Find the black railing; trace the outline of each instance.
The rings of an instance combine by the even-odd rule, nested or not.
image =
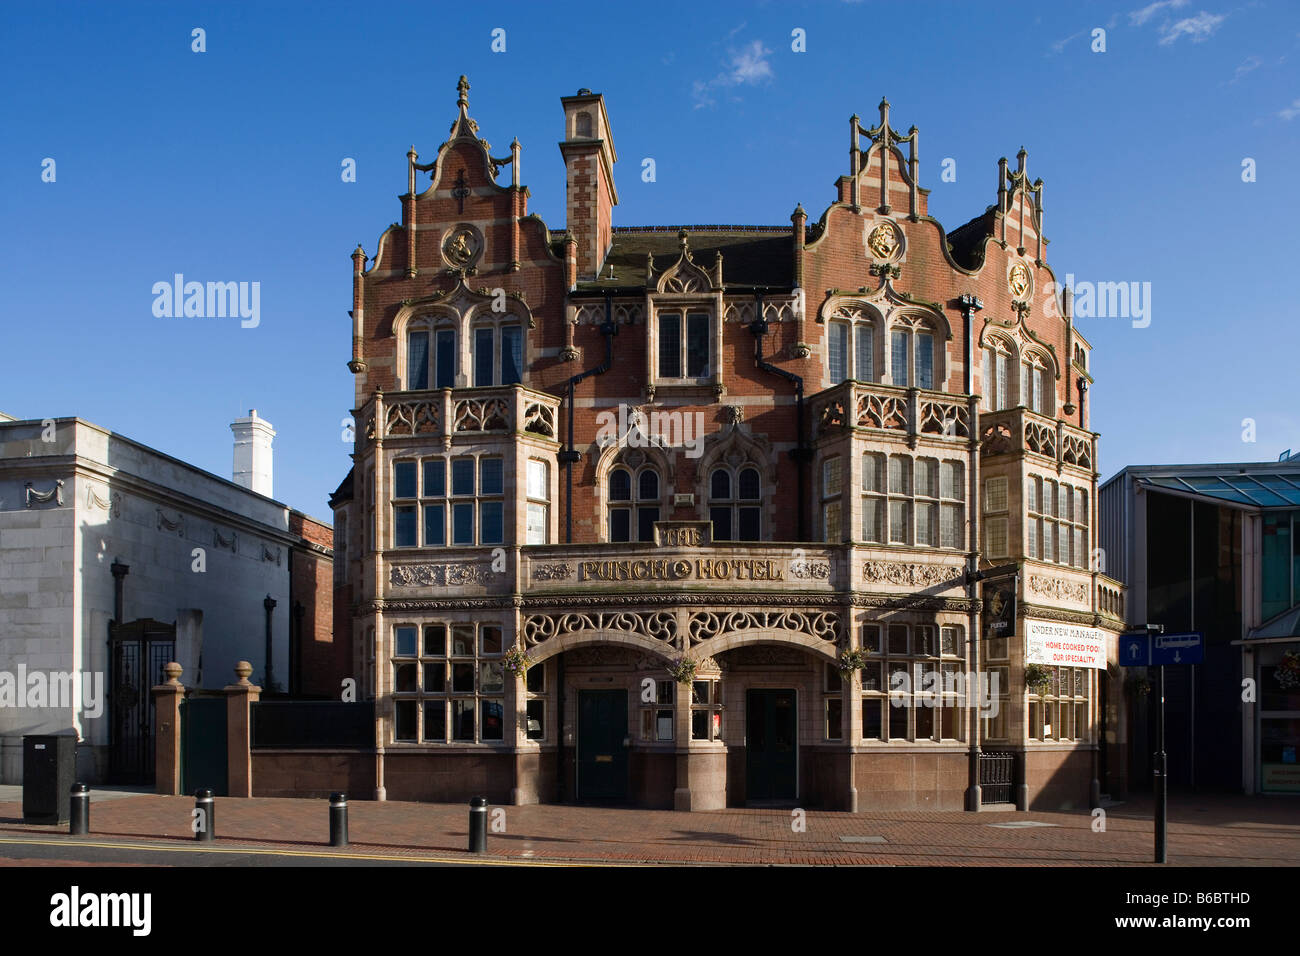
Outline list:
[[[369,749],[375,746],[375,709],[373,701],[357,702],[327,701],[260,701],[251,705],[251,745],[253,749]]]
[[[1011,753],[996,752],[990,753],[985,752],[979,755],[979,772],[981,792],[981,802],[985,804],[1013,803],[1012,789],[1014,780],[1015,762],[1015,755]]]

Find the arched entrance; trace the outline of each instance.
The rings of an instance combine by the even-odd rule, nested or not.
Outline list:
[[[556,613],[526,619],[525,635],[533,665],[547,667],[545,689],[526,705],[541,710],[543,696],[556,733],[538,752],[547,782],[537,789],[538,799],[568,802],[624,803],[653,808],[704,809],[753,805],[841,805],[834,787],[846,749],[827,733],[825,674],[837,659],[836,627],[820,620],[821,612],[648,612]],[[696,665],[691,679],[676,681],[669,666],[686,658]]]

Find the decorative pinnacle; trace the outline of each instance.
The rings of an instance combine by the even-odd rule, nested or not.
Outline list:
[[[470,88],[470,85],[465,75],[461,75],[457,84],[458,96],[457,106],[463,110],[467,110],[468,106],[468,99],[467,95]]]
[[[678,236],[681,249],[685,252],[688,248],[688,234],[687,229],[683,228],[679,230]]]

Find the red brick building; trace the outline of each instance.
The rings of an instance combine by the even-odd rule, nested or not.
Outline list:
[[[795,207],[788,226],[616,226],[616,150],[604,98],[587,90],[562,98],[567,230],[553,230],[528,210],[518,141],[496,156],[469,113],[464,77],[450,137],[426,164],[411,150],[401,220],[383,232],[373,253],[353,252],[352,354],[358,431],[353,470],[335,494],[336,628],[352,628],[356,671],[376,705],[374,776],[379,797],[442,800],[482,793],[495,802],[603,800],[692,809],[771,802],[850,809],[972,806],[1010,799],[1037,806],[1082,805],[1124,787],[1121,703],[1108,675],[1123,618],[1121,586],[1094,569],[1097,436],[1087,425],[1088,352],[1045,261],[1040,180],[1030,182],[1023,149],[1014,168],[999,160],[994,206],[951,232],[928,214],[928,191],[918,184],[917,131],[896,132],[884,101],[875,127],[852,117],[850,166],[818,219]],[[1014,636],[988,630],[984,603],[1005,616],[1015,594]],[[973,572],[1012,564],[1020,571],[997,592]],[[526,652],[527,676],[511,671]]]

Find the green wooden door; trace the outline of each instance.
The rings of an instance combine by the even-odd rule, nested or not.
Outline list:
[[[797,699],[795,690],[750,689],[747,696],[746,755],[746,798],[748,802],[778,802],[795,800],[797,795]]]
[[[225,698],[194,697],[181,701],[181,788],[183,793],[192,795],[197,789],[210,789],[216,797],[228,795],[227,731],[227,703]]]
[[[578,720],[577,791],[580,801],[619,802],[627,799],[628,777],[627,690],[580,690]]]

